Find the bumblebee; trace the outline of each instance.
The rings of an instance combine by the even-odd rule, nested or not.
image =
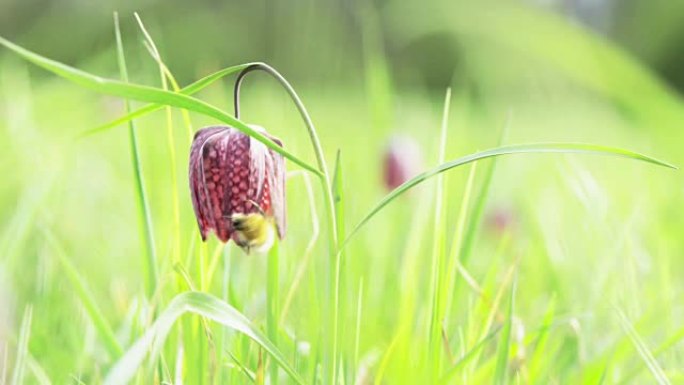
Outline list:
[[[275,239],[275,233],[273,219],[269,218],[257,204],[258,212],[248,214],[238,213],[234,213],[230,218],[235,235],[234,239],[237,245],[240,246],[248,255],[253,250],[259,253],[264,253],[272,247]]]

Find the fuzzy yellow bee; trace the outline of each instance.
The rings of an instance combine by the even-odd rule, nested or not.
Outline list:
[[[269,250],[273,245],[275,238],[275,232],[273,219],[266,216],[266,215],[259,207],[259,212],[251,213],[250,214],[236,213],[231,216],[231,221],[234,231],[234,237],[236,244],[242,248],[248,255],[253,250],[259,253],[263,253]]]

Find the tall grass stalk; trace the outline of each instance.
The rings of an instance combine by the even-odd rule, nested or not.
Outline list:
[[[145,265],[147,273],[146,281],[146,290],[148,298],[152,298],[157,288],[158,274],[157,270],[158,262],[154,240],[152,220],[146,190],[144,184],[142,166],[140,159],[138,141],[135,124],[133,120],[128,121],[129,133],[129,142],[134,175],[134,179],[139,222],[142,243],[144,246],[142,254],[145,256]],[[114,19],[117,48],[117,53],[120,76],[123,82],[128,83],[128,75],[119,23],[118,14],[114,12]],[[124,100],[126,113],[131,113],[130,101],[128,99]]]
[[[174,137],[172,110],[170,106],[164,108],[165,112],[167,133],[167,145],[169,153],[169,171],[171,178],[171,198],[172,196],[171,209],[173,218],[172,227],[173,241],[172,258],[174,264],[178,262],[180,258],[181,239],[180,228],[180,201],[178,192],[179,188],[177,173],[178,167],[176,158],[176,147]],[[170,72],[164,63],[153,39],[146,29],[137,11],[134,15],[139,27],[145,38],[146,45],[152,57],[158,64],[160,80],[163,90],[168,90],[167,76],[174,85],[174,91],[178,92],[179,88]]]
[[[17,352],[15,358],[14,367],[11,379],[10,385],[22,385],[24,382],[25,371],[29,353],[28,346],[31,333],[31,329],[33,309],[31,305],[27,305],[24,311],[17,346]]]
[[[427,368],[429,368],[428,382],[434,382],[440,367],[442,358],[441,349],[441,327],[444,316],[443,303],[444,299],[445,260],[446,252],[445,248],[446,240],[446,219],[443,213],[444,197],[447,193],[444,183],[444,175],[440,174],[436,177],[434,217],[432,259],[430,273],[429,299],[431,302],[429,307],[428,352],[426,359]],[[441,125],[438,164],[444,163],[446,156],[446,148],[448,124],[451,95],[451,89],[448,88],[445,95]]]
[[[279,321],[279,243],[277,239],[268,254],[267,267],[267,283],[266,292],[267,300],[266,323],[267,335],[272,344],[277,348],[278,347]],[[269,364],[270,384],[274,385],[278,385],[278,366],[273,362]]]

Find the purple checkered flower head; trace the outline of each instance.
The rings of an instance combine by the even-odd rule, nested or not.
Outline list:
[[[209,233],[213,232],[224,243],[232,239],[248,253],[252,249],[263,251],[268,250],[273,242],[275,232],[280,239],[284,237],[286,229],[285,196],[285,170],[283,157],[257,140],[232,127],[222,126],[213,126],[201,129],[196,133],[191,147],[189,171],[189,178],[192,200],[202,239],[206,240]],[[277,139],[267,134],[263,128],[253,127],[269,138],[282,147],[282,143]]]

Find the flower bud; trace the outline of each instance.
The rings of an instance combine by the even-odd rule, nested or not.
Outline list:
[[[392,190],[399,186],[420,172],[422,165],[422,155],[420,147],[416,141],[411,137],[398,135],[392,137],[389,141],[384,154],[383,164],[384,168],[383,173],[385,186],[388,190]]]

